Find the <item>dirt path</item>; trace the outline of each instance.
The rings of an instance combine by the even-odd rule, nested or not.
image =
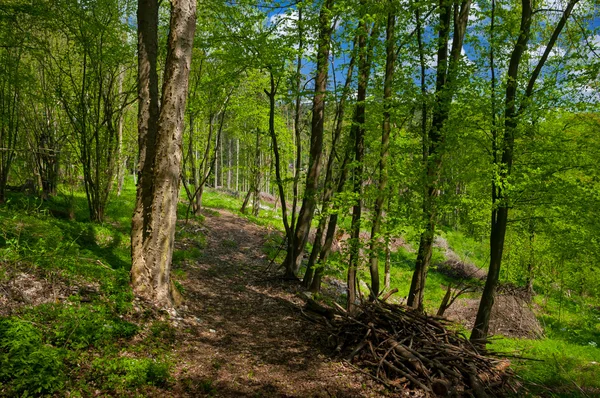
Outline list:
[[[331,351],[327,346],[327,334],[300,316],[302,301],[295,294],[295,286],[270,278],[265,272],[268,261],[262,249],[268,231],[222,209],[216,213],[207,214],[202,229],[206,235],[206,245],[200,258],[186,265],[187,279],[181,283],[185,289],[188,308],[179,324],[177,337],[180,342],[172,357],[176,365],[175,373],[176,385],[173,393],[180,396],[252,397],[357,397],[382,396],[381,390],[366,377],[336,360],[331,359]]]

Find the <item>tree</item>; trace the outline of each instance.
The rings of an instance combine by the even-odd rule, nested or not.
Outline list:
[[[182,153],[181,149],[184,117],[193,42],[196,24],[196,0],[172,0],[168,40],[161,98],[159,97],[157,64],[159,0],[139,0],[137,13],[138,27],[138,116],[139,150],[138,181],[135,210],[132,221],[132,257],[131,282],[135,293],[151,300],[160,306],[171,306],[177,303],[177,293],[170,279],[170,272],[174,240]]]
[[[321,215],[315,236],[311,253],[303,280],[303,285],[314,292],[319,292],[326,259],[330,250],[337,224],[337,215],[332,207],[332,202],[334,194],[343,190],[347,173],[347,166],[349,158],[349,149],[339,152],[337,147],[341,142],[346,103],[352,79],[356,56],[353,51],[346,73],[346,79],[336,108],[335,125],[332,137],[331,147],[327,162],[324,184],[324,190],[321,202]],[[334,176],[334,166],[338,155],[344,156],[338,175]],[[324,232],[326,242],[322,242]],[[317,260],[321,263],[317,267]],[[333,210],[335,214],[330,214]]]
[[[358,285],[357,272],[360,260],[360,235],[363,200],[363,192],[365,139],[366,129],[365,125],[366,117],[366,96],[370,74],[374,43],[373,39],[377,38],[378,32],[377,20],[370,24],[367,20],[367,2],[363,0],[360,5],[363,13],[360,18],[358,36],[358,78],[357,101],[355,108],[353,123],[351,129],[351,138],[354,142],[353,193],[355,195],[352,216],[350,244],[350,254],[347,277],[348,301],[347,306],[348,312],[354,312],[356,308],[355,304]]]
[[[296,278],[299,267],[299,261],[304,251],[317,202],[317,190],[321,167],[321,160],[323,149],[323,139],[325,112],[325,99],[327,88],[331,35],[333,30],[332,15],[333,0],[325,0],[320,12],[319,21],[317,60],[315,82],[315,93],[313,99],[309,161],[304,194],[293,237],[293,243],[294,247],[288,250],[284,263],[286,277]]]
[[[395,26],[396,18],[394,5],[390,4],[387,18],[386,31],[386,57],[384,82],[383,103],[384,108],[383,115],[381,145],[379,165],[379,176],[378,191],[375,202],[373,213],[373,218],[371,230],[370,254],[369,263],[371,282],[371,296],[374,300],[378,297],[380,289],[378,257],[377,243],[381,227],[382,215],[387,189],[388,177],[387,164],[389,153],[389,140],[391,129],[390,114],[395,58],[394,42],[395,40]]]
[[[72,0],[64,0],[55,5],[62,10],[48,23],[48,29],[56,28],[57,33],[49,38],[41,37],[40,41],[47,45],[46,55],[39,57],[40,63],[49,60],[48,71],[60,102],[66,114],[73,134],[70,141],[82,167],[84,185],[91,221],[104,222],[105,210],[120,162],[119,155],[122,133],[120,127],[126,107],[132,102],[133,90],[123,88],[124,70],[132,66],[132,50],[123,38],[127,27],[121,22],[120,5],[117,0],[106,0],[85,6]]]
[[[430,264],[437,217],[436,200],[439,194],[440,175],[442,164],[444,136],[453,96],[456,90],[456,80],[471,2],[470,0],[463,1],[460,5],[445,0],[441,0],[439,7],[440,16],[438,28],[437,58],[435,98],[432,114],[432,121],[426,137],[424,135],[424,149],[423,158],[426,170],[425,175],[426,182],[423,203],[423,213],[424,229],[421,234],[417,258],[406,305],[423,310],[423,298],[427,273]],[[450,28],[453,24],[454,30],[453,39],[450,54],[448,54]]]
[[[22,50],[18,45],[13,48],[0,48],[0,203],[4,203],[5,199],[5,191],[11,166],[16,154],[16,148],[20,127],[21,97],[20,93],[21,89],[22,70]]]
[[[520,101],[518,97],[519,69],[530,39],[532,22],[534,12],[532,0],[522,0],[521,7],[521,19],[518,38],[512,51],[507,70],[507,79],[504,103],[504,126],[501,137],[493,136],[493,160],[496,167],[497,173],[492,180],[492,210],[490,240],[490,262],[488,274],[471,336],[471,341],[480,342],[487,337],[490,318],[499,277],[508,220],[508,214],[510,206],[510,179],[514,158],[515,135],[521,118],[531,103],[536,82],[558,38],[578,0],[570,0],[554,28],[542,55],[536,66],[527,79],[527,85]]]

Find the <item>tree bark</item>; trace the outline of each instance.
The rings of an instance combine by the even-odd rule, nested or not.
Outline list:
[[[348,312],[353,313],[356,308],[356,299],[358,286],[357,277],[357,271],[359,262],[360,250],[360,234],[363,198],[362,199],[363,187],[363,164],[364,150],[366,95],[370,70],[370,62],[371,56],[367,53],[371,52],[373,47],[367,45],[368,29],[365,19],[362,19],[359,26],[358,43],[358,78],[357,101],[351,135],[354,140],[354,158],[355,166],[353,170],[353,192],[357,196],[356,201],[353,207],[351,228],[350,249],[350,254],[347,278],[348,300],[347,305]],[[360,5],[364,8],[367,5],[362,0]],[[372,33],[376,30],[375,26],[373,26]]]
[[[492,179],[492,207],[490,241],[490,264],[480,304],[470,339],[474,342],[482,343],[487,338],[489,329],[489,322],[494,302],[500,271],[510,204],[506,189],[509,183],[514,157],[514,151],[515,133],[517,129],[520,116],[530,104],[535,84],[538,77],[573,9],[579,0],[571,0],[568,4],[554,29],[542,56],[529,78],[520,106],[517,109],[518,73],[520,64],[528,45],[533,15],[533,5],[532,0],[522,0],[520,33],[510,58],[507,73],[507,79],[504,114],[504,128],[500,161],[494,160],[499,171],[498,176]]]
[[[261,173],[262,173],[261,166],[260,135],[260,131],[261,130],[257,129],[256,134],[256,139],[255,168],[253,187],[253,199],[252,216],[258,217],[260,209],[260,198]]]
[[[275,130],[275,98],[280,80],[275,80],[272,70],[270,70],[270,91],[264,90],[268,97],[270,106],[269,111],[269,135],[270,133],[272,147],[275,159],[275,166],[276,184],[278,188],[279,195],[282,205],[282,219],[286,235],[287,245],[288,250],[292,250],[293,226],[289,224],[287,210],[287,205],[285,197],[285,188],[281,173],[281,164],[278,140]],[[294,219],[292,214],[292,224]]]
[[[466,0],[461,3],[460,9],[449,0],[440,0],[440,14],[438,38],[438,49],[437,53],[438,63],[436,70],[436,95],[432,118],[432,125],[428,132],[424,146],[424,161],[426,169],[426,180],[423,203],[423,231],[420,238],[420,243],[411,285],[407,301],[408,306],[422,310],[426,278],[431,259],[437,214],[437,198],[439,194],[439,180],[442,164],[442,154],[441,147],[444,141],[444,129],[449,116],[452,99],[455,91],[454,85],[466,29],[471,0]],[[454,28],[452,47],[448,58],[448,42],[452,20]]]
[[[178,294],[170,279],[170,271],[173,251],[180,177],[182,135],[189,73],[196,22],[196,0],[172,0],[167,56],[165,65],[161,100],[159,104],[158,78],[156,65],[158,44],[158,0],[138,0],[138,93],[139,97],[138,126],[140,149],[136,205],[132,221],[132,258],[131,283],[135,293],[148,299],[161,306],[170,307],[178,303]]]
[[[349,63],[347,71],[346,78],[341,97],[337,106],[335,121],[335,128],[333,135],[331,149],[327,162],[325,179],[324,184],[325,188],[322,200],[322,217],[319,223],[316,234],[311,253],[303,280],[303,286],[309,288],[312,284],[312,280],[315,274],[315,264],[322,247],[322,240],[328,218],[327,214],[335,189],[335,184],[333,174],[333,168],[337,154],[336,148],[340,139],[342,132],[346,101],[348,96],[355,63],[355,56],[353,55]],[[321,263],[321,267],[324,267],[324,263]],[[345,167],[346,161],[342,167]]]
[[[378,297],[380,288],[378,261],[379,252],[378,243],[384,203],[388,180],[387,163],[389,152],[389,140],[391,128],[390,119],[390,101],[392,97],[392,89],[395,59],[394,44],[395,20],[395,10],[391,9],[388,14],[386,30],[386,59],[383,100],[384,110],[383,114],[382,133],[379,168],[379,176],[378,193],[375,201],[373,219],[371,231],[369,264],[371,280],[371,298],[374,300]],[[390,7],[394,6],[390,3]]]
[[[237,138],[236,141],[236,167],[235,184],[235,188],[236,192],[239,192],[239,138]]]
[[[338,217],[338,213],[334,212],[329,218],[325,239],[319,253],[319,259],[318,261],[322,266],[316,268],[315,273],[310,286],[310,291],[317,292],[320,290],[321,280],[324,273],[324,266],[326,263],[331,250],[337,226]],[[342,192],[348,176],[350,157],[353,148],[349,145],[346,152],[341,168],[341,174],[337,183],[336,192]]]
[[[309,160],[304,196],[294,233],[294,248],[288,252],[284,261],[285,273],[287,277],[296,278],[299,267],[300,259],[303,255],[316,205],[318,184],[321,168],[321,160],[323,148],[324,114],[328,75],[331,35],[333,30],[332,21],[332,7],[335,0],[325,0],[320,12],[319,21],[319,31],[315,85],[315,94],[313,100],[313,106]]]
[[[232,153],[233,139],[229,139],[228,141],[227,150],[227,166],[228,164],[227,171],[227,189],[229,190],[231,189],[232,173],[232,164],[233,166],[232,157]]]
[[[126,158],[123,153],[123,112],[121,112],[117,122],[117,179],[117,196],[121,195],[124,179],[126,163]],[[118,90],[120,96],[123,90],[123,83],[124,75],[125,71],[121,70],[118,76]]]
[[[386,291],[390,289],[391,283],[391,245],[390,238],[389,234],[386,234],[385,258],[384,275],[384,288]]]

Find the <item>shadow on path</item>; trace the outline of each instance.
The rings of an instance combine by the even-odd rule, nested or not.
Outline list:
[[[298,286],[278,281],[264,271],[269,262],[262,249],[268,231],[225,211],[219,211],[219,215],[208,214],[204,222],[207,245],[199,259],[187,262],[179,268],[187,272],[187,279],[182,282],[185,289],[188,308],[181,326],[181,343],[173,356],[176,363],[177,394],[185,396],[250,397],[357,397],[382,396],[379,388],[361,374],[330,358],[332,353],[327,342],[327,333],[318,326],[302,318],[300,311],[303,302],[295,294]]]

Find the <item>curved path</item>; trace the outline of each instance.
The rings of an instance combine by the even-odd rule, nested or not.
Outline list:
[[[367,378],[336,360],[330,359],[331,350],[327,346],[327,333],[300,316],[302,301],[296,295],[296,286],[284,283],[264,273],[269,261],[262,250],[269,231],[227,211],[208,211],[202,226],[186,226],[188,236],[196,231],[205,234],[206,243],[199,258],[187,261],[180,267],[188,276],[181,282],[185,290],[187,309],[181,316],[177,332],[178,343],[174,354],[176,387],[173,392],[179,396],[254,397],[382,397],[382,391]],[[187,240],[179,240],[177,245],[184,248]]]

